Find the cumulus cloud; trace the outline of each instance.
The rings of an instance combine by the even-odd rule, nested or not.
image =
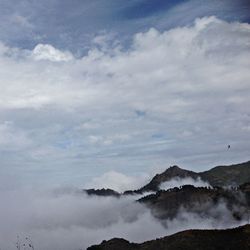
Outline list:
[[[111,171],[101,175],[103,176],[93,178],[93,180],[85,185],[87,189],[88,188],[109,188],[119,192],[123,192],[127,190],[133,190],[138,189],[146,184],[150,177],[146,174],[142,174],[137,176],[129,176],[115,171]]]
[[[48,60],[56,62],[64,61],[68,61],[73,59],[73,57],[71,53],[69,52],[63,52],[59,50],[48,44],[39,44],[33,49],[32,53],[32,57],[33,56],[35,60]]]
[[[130,51],[126,52],[117,51],[113,57],[96,49],[91,49],[86,57],[73,60],[76,62],[67,64],[58,69],[57,61],[67,61],[73,57],[69,52],[63,52],[48,44],[38,44],[32,52],[37,59],[44,59],[55,61],[55,64],[43,64],[31,62],[27,59],[22,61],[21,65],[24,69],[30,67],[29,62],[35,65],[25,75],[14,71],[15,75],[19,74],[21,80],[28,76],[37,76],[37,82],[33,82],[34,87],[39,87],[40,80],[45,80],[44,85],[49,86],[52,81],[57,89],[61,91],[60,87],[66,87],[67,91],[71,87],[75,94],[90,89],[98,90],[95,101],[100,97],[99,104],[107,104],[107,96],[112,89],[116,95],[109,101],[113,104],[117,102],[121,104],[123,100],[132,100],[131,105],[136,106],[136,101],[141,102],[143,97],[154,102],[150,103],[143,101],[144,108],[158,110],[161,106],[162,111],[173,113],[180,107],[185,108],[189,102],[181,95],[176,101],[173,97],[169,102],[173,106],[163,108],[164,100],[160,99],[158,104],[155,99],[156,94],[160,97],[158,91],[152,93],[151,100],[149,94],[152,86],[157,85],[169,98],[173,94],[183,92],[198,94],[214,87],[218,90],[225,86],[235,89],[246,87],[245,79],[248,75],[245,67],[248,62],[243,53],[248,51],[248,41],[249,31],[248,24],[234,23],[227,23],[213,17],[196,20],[194,26],[178,28],[161,33],[152,28],[147,33],[139,33],[135,35],[133,45]],[[237,75],[239,79],[236,85],[234,79],[227,83],[228,72],[231,68],[239,66],[241,62],[243,67]],[[76,106],[84,105],[86,100],[82,99],[75,103]],[[200,82],[199,78],[205,73],[205,69],[209,71],[203,77],[204,82]],[[22,89],[27,89],[29,83],[27,80]],[[41,72],[49,79],[41,79]],[[61,105],[58,99],[54,99],[53,102]],[[212,72],[212,79],[205,79]],[[125,92],[118,92],[122,86]],[[4,57],[1,59],[9,62],[8,58]],[[145,95],[137,93],[141,89]],[[175,73],[183,71],[182,76]],[[16,61],[10,61],[14,67]],[[72,103],[75,96],[70,96],[71,100]],[[38,95],[42,91],[38,88]],[[233,61],[231,55],[235,56]],[[10,69],[5,66],[5,70]],[[132,96],[132,91],[136,92]],[[105,86],[107,90],[103,91]]]
[[[160,189],[166,190],[169,189],[176,187],[180,187],[186,185],[192,185],[196,187],[210,187],[210,185],[209,183],[204,181],[199,177],[196,179],[194,179],[190,177],[183,178],[175,177],[177,178],[173,178],[169,181],[165,182],[160,185]]]
[[[161,32],[153,28],[143,33],[135,34],[132,44],[128,49],[105,45],[105,50],[93,45],[85,56],[79,58],[66,51],[62,51],[48,44],[40,44],[30,51],[1,46],[0,67],[1,80],[0,113],[2,123],[9,122],[23,135],[28,136],[30,143],[28,150],[21,150],[7,160],[2,160],[2,165],[6,170],[13,166],[13,161],[40,169],[49,169],[52,164],[54,172],[66,174],[57,174],[66,182],[65,178],[99,175],[111,169],[121,172],[139,172],[152,166],[177,164],[200,169],[217,164],[248,160],[249,136],[246,132],[250,122],[249,107],[249,36],[249,24],[223,21],[215,17],[205,17],[195,21],[192,25],[174,28],[165,32]],[[228,152],[225,146],[230,143],[232,149]]]

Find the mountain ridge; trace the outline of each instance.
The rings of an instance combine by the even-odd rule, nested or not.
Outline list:
[[[250,161],[229,165],[223,165],[217,166],[205,171],[201,172],[197,172],[181,168],[175,165],[168,168],[163,172],[155,175],[147,184],[140,188],[135,190],[127,190],[122,193],[116,191],[111,189],[83,189],[89,195],[106,196],[110,195],[111,196],[119,197],[122,195],[127,195],[142,194],[146,192],[156,192],[160,190],[160,185],[163,183],[175,178],[183,179],[184,178],[191,178],[195,180],[199,179],[205,182],[208,182],[211,186],[215,187],[216,186],[220,187],[227,186],[238,186],[242,185],[246,183],[250,183]]]
[[[163,172],[154,176],[148,184],[137,190],[132,191],[136,193],[141,193],[149,191],[158,191],[161,184],[165,182],[169,181],[174,178],[180,178],[180,179],[189,177],[195,180],[199,178],[203,181],[208,183],[212,186],[238,186],[242,185],[245,183],[250,182],[250,161],[241,163],[229,165],[225,165],[217,166],[205,171],[201,172],[196,172],[189,170],[184,169],[179,167],[175,165],[168,168]],[[126,193],[131,192],[129,189]]]
[[[94,245],[86,249],[89,250],[157,250],[197,250],[250,250],[250,225],[248,224],[236,228],[216,230],[217,229],[195,230],[188,230],[180,232],[161,238],[149,241],[142,243],[131,243],[128,241],[123,239],[115,238],[108,241],[104,241],[99,245]]]
[[[179,188],[177,187],[166,190],[160,190],[153,194],[148,195],[143,197],[137,201],[144,204],[150,209],[152,214],[157,218],[162,220],[167,219],[172,219],[176,217],[181,209],[183,209],[187,212],[194,213],[203,217],[210,217],[210,211],[217,206],[223,203],[228,210],[231,214],[232,218],[237,221],[242,220],[247,213],[247,209],[249,206],[248,200],[245,199],[245,193],[240,189],[225,189],[217,187],[216,188],[204,187],[195,187],[191,185],[185,185]]]
[[[250,161],[242,163],[222,166],[217,166],[206,171],[198,172],[183,169],[175,165],[168,168],[160,174],[156,174],[146,185],[136,190],[128,190],[122,193],[119,193],[111,189],[92,189],[84,190],[88,195],[107,196],[113,196],[117,198],[128,195],[144,195],[141,199],[137,196],[135,201],[140,202],[150,209],[151,214],[164,225],[164,220],[171,220],[177,217],[180,211],[197,215],[201,218],[209,218],[218,220],[223,219],[224,212],[220,210],[222,204],[230,219],[238,224],[243,223],[249,215],[250,209]],[[108,241],[104,241],[99,245],[90,246],[87,250],[180,250],[242,250],[246,250],[250,249],[250,225],[233,229],[215,230],[188,230],[158,239],[149,241],[139,244],[130,242],[124,239],[115,238]],[[190,178],[195,181],[200,180],[210,184],[212,186],[200,187],[196,187],[192,185],[184,185],[165,190],[161,190],[161,185],[166,182],[176,179],[180,179]],[[154,192],[150,194],[146,195],[144,194],[148,192]]]

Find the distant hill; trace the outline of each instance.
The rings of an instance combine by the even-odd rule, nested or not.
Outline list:
[[[199,174],[192,171],[186,170],[181,168],[177,166],[172,166],[164,171],[164,172],[160,174],[156,174],[150,182],[139,190],[141,192],[151,191],[155,191],[159,190],[159,188],[160,184],[170,180],[177,177],[182,178],[190,177],[194,179],[197,179],[199,176]]]
[[[108,241],[104,241],[99,245],[91,246],[86,250],[250,250],[250,225],[246,225],[244,226],[232,229],[220,230],[189,230],[181,232],[162,238],[150,241],[145,242],[140,244],[131,243],[123,239],[116,238]]]
[[[241,222],[245,220],[250,214],[250,161],[243,163],[226,166],[218,166],[203,172],[198,172],[182,169],[177,166],[173,166],[167,169],[162,173],[155,175],[148,184],[137,190],[130,190],[120,193],[110,189],[92,189],[84,190],[88,195],[107,196],[113,196],[119,198],[125,195],[145,194],[147,192],[153,192],[152,194],[146,195],[139,199],[135,197],[137,201],[147,206],[150,210],[153,216],[164,224],[165,219],[174,219],[180,211],[190,212],[202,218],[211,218],[219,221],[223,218],[224,212],[219,209],[217,213],[216,207],[220,208],[220,204],[226,207],[225,211],[231,213],[229,220]],[[221,230],[190,230],[178,233],[173,235],[139,244],[131,243],[123,239],[113,239],[108,241],[104,241],[99,245],[89,247],[88,250],[187,250],[250,250],[250,225],[245,226],[233,229]],[[164,182],[170,181],[177,178],[180,179],[186,178],[199,179],[209,183],[213,187],[195,187],[191,185],[185,185],[165,190],[160,190],[161,186]]]
[[[237,164],[226,166],[218,166],[211,169],[210,170],[198,173],[198,175],[200,175],[203,180],[207,181],[213,186],[224,186],[233,185],[238,186],[248,182],[250,182],[250,161],[249,160],[248,162]]]
[[[148,184],[141,188],[137,190],[133,191],[127,191],[126,194],[133,193],[142,193],[148,191],[158,191],[162,183],[169,181],[174,178],[184,178],[189,177],[194,179],[201,178],[201,180],[208,182],[213,186],[238,186],[248,182],[250,182],[250,160],[248,162],[237,164],[226,166],[218,166],[211,169],[207,171],[201,172],[196,172],[188,170],[183,169],[177,166],[173,166],[167,169],[161,174],[156,174]]]
[[[152,191],[155,192],[160,190],[160,185],[165,182],[169,181],[175,178],[179,178],[180,179],[189,177],[195,180],[199,178],[204,181],[209,183],[212,187],[234,186],[238,186],[242,185],[246,183],[250,183],[250,160],[248,162],[226,166],[218,166],[211,169],[207,171],[201,172],[196,172],[184,169],[177,166],[172,166],[167,169],[163,172],[154,176],[148,184],[139,189],[135,190],[126,190],[123,194],[119,193],[114,190],[110,189],[88,189],[82,190],[90,195],[105,196],[112,196],[119,197],[123,195],[144,194],[143,193]]]
[[[121,194],[111,189],[106,189],[102,188],[104,189],[84,189],[83,192],[84,192],[91,196],[91,195],[100,196],[109,196],[120,197]]]
[[[248,205],[242,190],[236,189],[224,189],[217,187],[218,188],[195,187],[191,185],[186,185],[182,187],[170,189],[166,191],[161,190],[153,194],[148,195],[138,200],[140,202],[148,206],[151,210],[154,216],[160,219],[172,219],[176,217],[181,207],[186,210],[185,211],[194,213],[199,215],[203,217],[209,217],[212,209],[223,201],[226,206],[231,213],[232,217],[236,220],[241,220],[247,212]]]

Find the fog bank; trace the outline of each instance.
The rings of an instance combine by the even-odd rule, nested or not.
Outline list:
[[[160,185],[160,189],[165,190],[176,187],[180,187],[186,185],[192,185],[196,187],[210,187],[210,185],[209,183],[204,181],[199,177],[196,179],[194,179],[190,177],[183,178],[177,177],[175,178],[173,178],[169,181],[167,181],[163,183]]]
[[[21,241],[27,237],[32,240],[36,250],[66,250],[85,249],[89,246],[114,237],[122,237],[134,242],[141,242],[174,233],[178,231],[190,228],[221,228],[239,225],[239,222],[235,222],[228,211],[226,207],[222,205],[214,207],[210,213],[210,217],[202,218],[195,214],[188,213],[184,210],[180,210],[178,216],[172,220],[161,222],[155,219],[151,214],[150,210],[135,201],[136,196],[127,196],[119,199],[112,197],[99,197],[93,196],[89,197],[80,191],[75,189],[67,189],[63,188],[49,191],[20,190],[16,191],[2,191],[0,194],[1,199],[0,214],[0,248],[4,250],[11,250],[16,248],[15,244],[18,235]]]

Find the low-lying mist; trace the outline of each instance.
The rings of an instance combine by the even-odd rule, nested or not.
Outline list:
[[[165,182],[160,185],[160,189],[165,190],[176,187],[180,187],[186,185],[192,185],[196,187],[210,187],[210,185],[209,183],[204,181],[199,177],[196,179],[189,177],[184,178],[176,177],[170,180]]]
[[[32,240],[35,249],[40,250],[68,250],[85,249],[89,246],[114,237],[122,237],[134,242],[141,242],[174,233],[181,230],[192,228],[220,228],[236,226],[245,222],[237,222],[233,219],[230,213],[222,203],[211,210],[209,216],[203,218],[195,214],[191,214],[182,209],[178,213],[177,217],[171,220],[159,221],[151,214],[150,210],[141,204],[136,202],[137,196],[124,196],[120,198],[108,197],[87,196],[85,193],[76,189],[59,188],[48,191],[27,190],[5,191],[1,191],[0,222],[0,250],[7,250],[16,249],[16,242],[18,236],[21,243],[27,237]]]
[[[36,249],[56,250],[85,249],[92,244],[114,237],[123,237],[135,241],[141,241],[165,235],[166,231],[162,225],[155,219],[153,218],[148,210],[140,204],[134,202],[134,197],[126,197],[118,199],[111,197],[89,197],[84,193],[77,191],[63,189],[62,191],[58,190],[49,192],[27,191],[13,191],[1,193],[2,200],[0,210],[0,248],[6,250],[15,249],[15,242],[18,235],[21,240],[27,237],[31,239]]]

